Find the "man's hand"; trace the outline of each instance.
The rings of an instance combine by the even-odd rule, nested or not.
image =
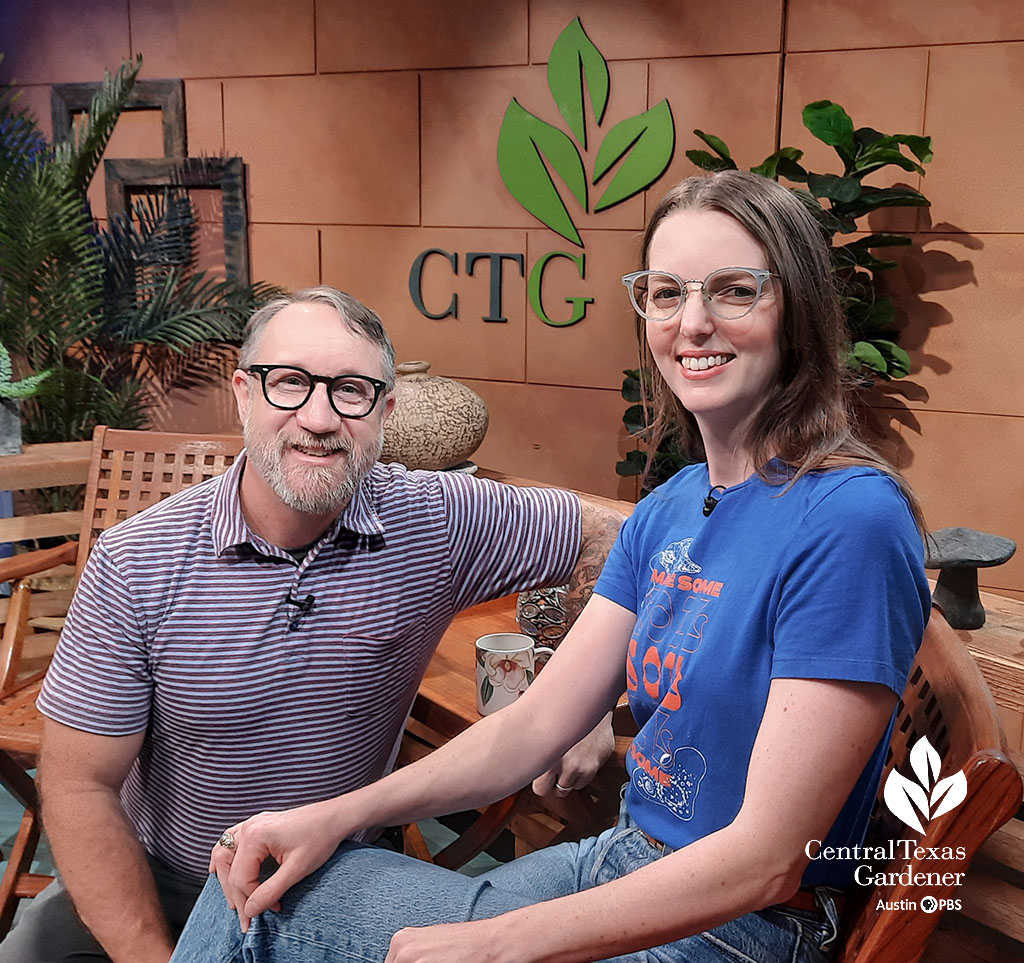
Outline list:
[[[558,764],[534,780],[532,787],[536,794],[542,796],[553,792],[559,796],[565,796],[568,792],[585,788],[593,779],[605,761],[615,748],[615,740],[612,728],[612,713],[609,712],[587,736],[565,753]]]
[[[331,818],[331,800],[284,811],[260,813],[229,829],[235,848],[230,849],[218,843],[213,846],[209,869],[216,874],[230,907],[237,911],[243,932],[248,930],[250,920],[267,909],[278,910],[281,896],[293,885],[320,867],[333,854],[341,839],[333,829],[336,820]],[[260,866],[269,856],[280,866],[263,884],[259,882]]]

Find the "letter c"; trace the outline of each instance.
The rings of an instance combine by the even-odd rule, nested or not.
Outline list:
[[[433,313],[427,310],[423,302],[422,291],[422,273],[425,260],[432,254],[438,254],[444,256],[452,266],[454,275],[458,276],[458,254],[449,252],[436,248],[432,248],[421,252],[414,261],[409,276],[409,290],[412,301],[421,314],[432,319],[439,320],[449,316],[458,318],[458,295],[453,293],[448,307],[442,313]]]

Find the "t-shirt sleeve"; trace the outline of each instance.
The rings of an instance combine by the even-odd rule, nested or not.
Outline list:
[[[882,683],[901,695],[930,613],[930,597],[923,566],[923,544],[906,501],[893,480],[881,475],[855,475],[843,480],[809,508],[798,531],[792,534],[792,548],[778,580],[772,678],[823,678]]]
[[[94,548],[77,587],[55,655],[47,672],[37,706],[44,715],[58,722],[91,733],[116,736],[138,733],[148,728],[152,683],[143,631],[134,609],[128,582],[105,550],[101,540]]]
[[[639,601],[637,597],[638,575],[633,559],[633,549],[639,520],[644,514],[644,503],[640,502],[633,514],[625,520],[621,527],[594,588],[594,593],[610,600],[635,613],[639,611]]]
[[[578,557],[581,539],[581,514],[579,499],[570,492],[557,489],[523,488],[450,472],[442,477],[442,490],[447,515],[456,609],[461,609],[528,588],[555,586],[567,582]]]

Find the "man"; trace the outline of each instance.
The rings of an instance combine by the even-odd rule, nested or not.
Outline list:
[[[223,828],[257,811],[297,806],[376,780],[390,768],[408,709],[436,644],[457,610],[530,586],[566,582],[581,608],[621,519],[561,491],[510,488],[452,473],[410,473],[400,466],[378,464],[384,422],[393,408],[394,350],[376,315],[350,296],[323,286],[277,300],[253,315],[232,381],[247,451],[224,476],[181,493],[104,534],[91,554],[38,704],[47,719],[40,773],[45,824],[62,877],[29,905],[27,915],[0,947],[0,961],[112,960],[116,963],[167,963],[176,937],[205,879],[209,852]],[[538,783],[583,786],[608,750],[608,733],[596,731]]]

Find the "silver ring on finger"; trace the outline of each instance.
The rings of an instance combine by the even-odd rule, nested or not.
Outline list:
[[[568,787],[565,787],[561,785],[555,780],[554,787],[557,791],[564,792],[569,792],[572,790]]]
[[[233,834],[229,831],[225,831],[220,837],[217,842],[218,845],[230,851],[234,852],[236,849],[236,843]]]

